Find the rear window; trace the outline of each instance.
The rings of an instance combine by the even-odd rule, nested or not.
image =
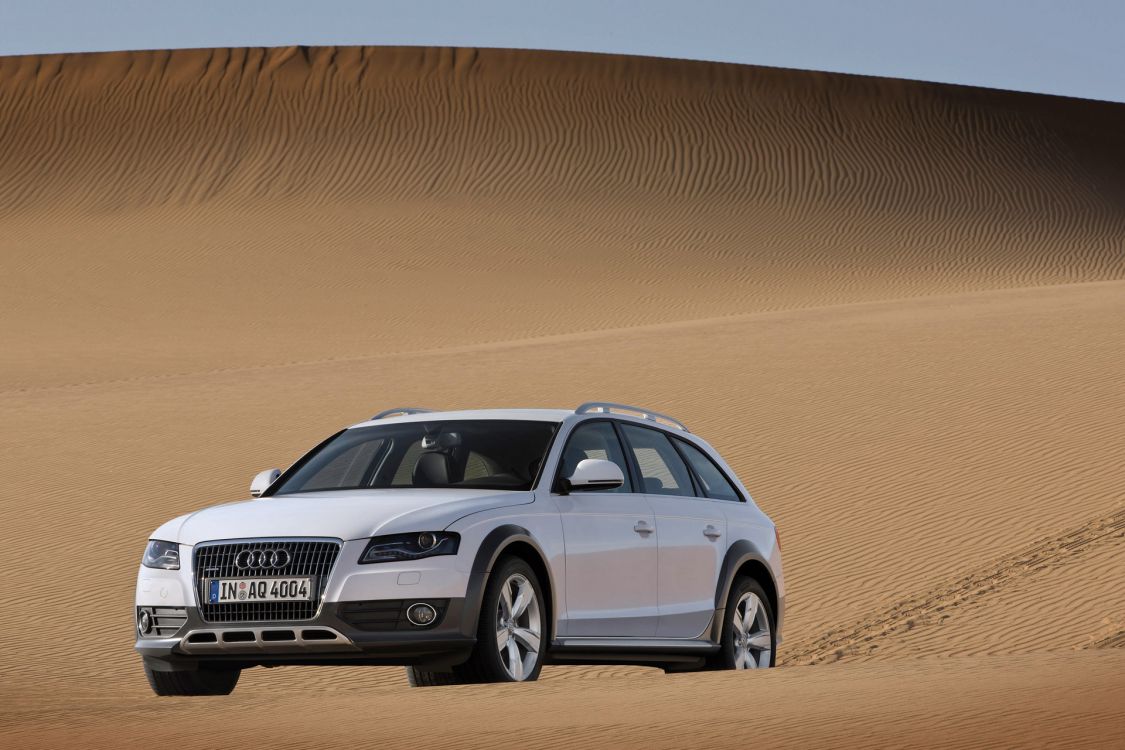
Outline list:
[[[558,425],[550,422],[506,420],[436,420],[355,428],[343,431],[303,459],[280,478],[273,495],[332,490],[387,488],[473,488],[503,490],[530,490]]]

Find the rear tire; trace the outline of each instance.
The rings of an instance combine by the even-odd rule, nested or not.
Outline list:
[[[761,585],[753,578],[743,577],[735,580],[732,585],[724,615],[721,637],[721,647],[714,666],[719,669],[748,669],[769,668],[775,666],[776,648],[775,621],[769,599]]]
[[[157,696],[213,696],[230,694],[236,686],[241,673],[241,669],[201,667],[193,671],[156,671],[146,666],[145,671],[150,687]]]

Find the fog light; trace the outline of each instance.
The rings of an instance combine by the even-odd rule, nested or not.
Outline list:
[[[437,615],[436,610],[428,604],[422,603],[416,603],[409,607],[406,614],[408,621],[415,626],[424,627],[430,625],[436,621]]]
[[[146,635],[150,633],[152,629],[152,618],[147,610],[142,610],[138,617],[137,627],[138,631],[141,635]]]

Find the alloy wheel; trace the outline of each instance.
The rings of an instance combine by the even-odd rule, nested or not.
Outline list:
[[[542,628],[541,608],[533,586],[526,576],[513,572],[502,585],[496,613],[496,632],[497,646],[502,666],[512,680],[523,681],[534,672],[539,657]]]
[[[767,668],[771,665],[772,647],[771,627],[768,614],[759,597],[754,592],[745,592],[739,600],[732,617],[732,633],[734,649],[734,669],[746,669]]]

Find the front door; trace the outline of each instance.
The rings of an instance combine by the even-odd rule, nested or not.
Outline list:
[[[565,549],[566,613],[559,621],[559,635],[565,637],[651,637],[656,634],[658,618],[657,581],[658,548],[655,517],[644,495],[633,488],[622,447],[612,423],[606,419],[581,423],[570,435],[560,462],[559,476],[570,476],[579,461],[589,458],[610,460],[620,465],[626,483],[618,490],[555,495],[563,527]]]

